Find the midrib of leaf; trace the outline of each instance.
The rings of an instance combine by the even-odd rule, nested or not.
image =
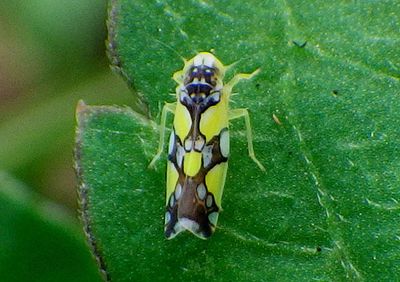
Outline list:
[[[286,121],[292,127],[293,137],[298,143],[298,147],[303,157],[303,163],[310,176],[310,186],[314,187],[318,202],[325,212],[326,218],[327,231],[332,242],[333,248],[332,253],[337,253],[340,258],[341,265],[345,272],[347,277],[352,277],[358,280],[363,280],[363,278],[350,258],[349,253],[345,245],[341,229],[344,218],[335,210],[332,196],[329,193],[329,189],[326,185],[317,167],[314,163],[312,154],[302,134],[300,127],[296,121],[298,113],[295,107],[288,102],[288,99],[284,99],[284,95],[282,95],[282,102],[286,111],[295,114],[290,117],[288,115]],[[292,10],[286,0],[282,0],[285,19],[284,34],[287,42],[291,41],[295,38],[302,37],[302,32],[300,31],[292,14]],[[287,69],[285,73],[281,78],[282,88],[282,93],[288,94],[295,93],[296,87],[292,82],[295,81],[294,69],[289,60],[287,65]],[[346,60],[347,64],[353,65],[356,63]],[[371,72],[370,68],[360,65],[365,69]]]
[[[316,256],[316,250],[315,246],[308,246],[297,244],[285,242],[281,241],[276,243],[272,243],[267,240],[263,238],[260,238],[252,234],[248,233],[242,233],[238,232],[238,230],[233,228],[229,228],[225,226],[220,226],[219,229],[223,230],[229,235],[244,242],[249,247],[265,248],[265,250],[269,252],[274,251],[278,251],[287,254],[293,255]],[[330,250],[330,248],[324,247],[324,250]]]

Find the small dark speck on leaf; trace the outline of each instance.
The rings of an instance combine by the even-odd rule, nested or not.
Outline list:
[[[321,247],[317,246],[317,249],[316,247],[317,252],[321,252],[322,251]]]
[[[302,42],[304,43],[300,43],[298,42],[293,40],[293,42],[292,40],[293,44],[300,48],[304,48],[306,46],[307,42],[307,41]]]
[[[339,91],[337,90],[333,90],[332,93],[335,97],[336,96],[339,94]]]
[[[257,89],[260,89],[260,85],[261,87],[260,83],[258,83],[255,85]]]

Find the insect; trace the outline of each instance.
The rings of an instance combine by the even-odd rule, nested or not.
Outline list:
[[[156,154],[148,167],[152,167],[162,154],[165,136],[167,113],[174,113],[173,127],[169,140],[167,171],[165,226],[165,236],[170,240],[182,231],[187,230],[200,238],[205,239],[211,236],[216,227],[221,206],[222,194],[228,167],[229,147],[229,120],[244,117],[246,126],[249,155],[261,170],[265,170],[262,164],[256,159],[252,143],[252,135],[249,114],[247,109],[229,109],[229,102],[232,89],[241,79],[249,79],[259,73],[259,69],[250,74],[237,74],[224,86],[223,79],[226,71],[229,67],[223,65],[213,54],[206,52],[201,52],[185,63],[183,70],[177,71],[172,78],[177,82],[176,95],[177,103],[166,103],[161,113],[160,140],[157,154]]]

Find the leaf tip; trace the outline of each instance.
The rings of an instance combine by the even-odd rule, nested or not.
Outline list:
[[[87,107],[86,103],[81,99],[82,100],[79,100],[76,108],[76,112],[79,113],[83,112]]]
[[[76,108],[76,119],[78,120],[80,115],[84,113],[87,109],[88,108],[86,103],[82,100],[82,99],[78,101]]]

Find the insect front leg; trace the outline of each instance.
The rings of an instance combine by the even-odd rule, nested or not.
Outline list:
[[[248,80],[249,79],[250,79],[256,75],[260,72],[260,69],[256,69],[255,71],[249,74],[243,73],[235,74],[235,75],[223,88],[227,90],[225,92],[230,94],[231,93],[234,86],[240,81],[244,79]]]
[[[229,111],[229,120],[231,120],[243,117],[245,120],[246,129],[246,133],[248,145],[248,149],[249,155],[262,171],[265,171],[265,167],[261,164],[257,158],[256,158],[253,146],[253,141],[251,125],[250,120],[249,113],[247,109],[233,109]]]
[[[183,81],[183,71],[181,70],[176,72],[173,75],[173,79],[176,83],[181,84]]]
[[[162,110],[161,117],[161,121],[159,127],[159,135],[160,133],[159,143],[156,155],[153,158],[148,167],[153,169],[156,162],[160,157],[163,151],[165,139],[166,121],[168,112],[173,113],[175,112],[176,104],[177,103],[166,103],[163,108]]]

